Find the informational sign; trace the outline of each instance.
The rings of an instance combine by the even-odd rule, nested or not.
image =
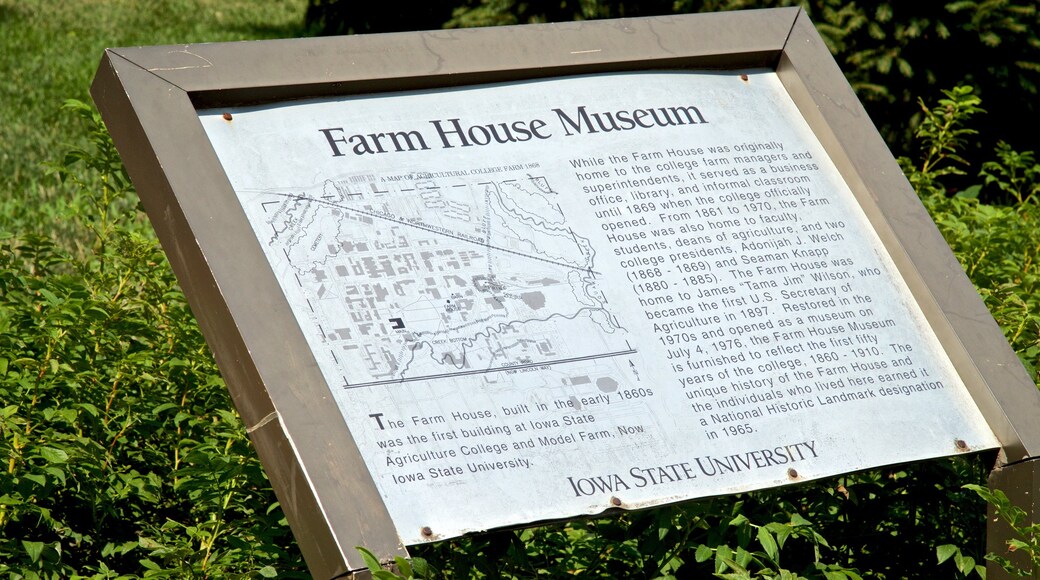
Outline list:
[[[769,487],[873,467],[999,446],[855,199],[772,70],[718,72],[637,72],[203,110],[198,115],[307,340],[403,542],[411,544],[497,527]]]

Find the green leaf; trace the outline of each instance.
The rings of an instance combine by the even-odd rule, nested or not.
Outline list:
[[[936,551],[939,565],[955,555],[960,550],[956,545],[949,544],[937,546]]]
[[[1011,539],[1006,542],[1011,551],[1024,550],[1028,550],[1030,546],[1028,543],[1023,541],[1019,539]]]
[[[42,467],[43,471],[50,475],[54,478],[60,481],[62,485],[66,485],[66,477],[65,472],[58,468],[54,467]]]
[[[735,557],[736,562],[742,567],[747,567],[751,562],[753,558],[753,555],[741,546],[738,545]]]
[[[47,301],[51,306],[56,305],[60,303],[60,299],[52,292],[44,288],[39,288],[38,291]]]
[[[67,462],[69,457],[68,453],[63,450],[52,447],[45,446],[40,448],[40,455],[46,460],[51,463],[63,463]]]
[[[704,562],[711,558],[712,554],[711,548],[706,545],[702,544],[697,548],[695,555],[695,560],[699,563]]]
[[[715,551],[715,572],[720,573],[724,572],[728,566],[726,562],[732,562],[732,549],[725,545],[717,547]]]
[[[971,557],[965,556],[958,551],[954,557],[954,561],[959,571],[963,574],[967,574],[975,567],[975,560]]]
[[[406,578],[411,578],[414,576],[412,568],[410,564],[407,559],[397,556],[399,557],[395,557],[395,563],[400,571],[401,575]]]
[[[20,499],[7,494],[2,495],[4,496],[0,496],[0,505],[9,506],[15,506],[22,505],[24,502]]]
[[[375,571],[382,570],[382,566],[375,555],[369,550],[363,547],[359,546],[354,548],[360,553],[367,568],[371,571]]]
[[[429,578],[432,576],[430,567],[428,563],[425,559],[416,557],[411,560],[412,571],[413,571],[415,577],[420,578]]]
[[[22,540],[22,544],[31,561],[35,564],[39,559],[45,546],[44,542],[39,542]]]
[[[779,554],[779,549],[775,539],[766,527],[759,527],[757,534],[757,538],[762,547],[769,559],[775,562],[778,560]]]
[[[273,578],[277,577],[278,573],[276,569],[272,566],[269,565],[262,568],[258,571],[259,575],[265,578]]]
[[[791,521],[792,525],[797,526],[811,526],[812,524],[811,522],[799,514],[795,513],[791,515]]]
[[[981,190],[982,186],[980,185],[974,185],[967,188],[956,193],[954,197],[960,198],[977,199]]]
[[[178,404],[166,402],[157,406],[152,410],[152,414],[158,415],[167,410],[179,408]]]

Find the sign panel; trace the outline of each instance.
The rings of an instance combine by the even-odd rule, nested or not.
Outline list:
[[[200,110],[198,115],[298,323],[405,544],[503,526],[755,489],[998,445],[856,200],[773,71],[755,69],[720,73],[676,71],[616,73],[459,88]]]

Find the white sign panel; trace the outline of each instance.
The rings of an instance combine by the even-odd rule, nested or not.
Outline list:
[[[200,117],[405,544],[490,528],[754,489],[998,445],[855,200],[772,71],[745,74],[672,72],[601,75],[438,91],[332,99],[200,113]]]

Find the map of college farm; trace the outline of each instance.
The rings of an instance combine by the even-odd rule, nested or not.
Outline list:
[[[622,323],[613,313],[601,289],[593,244],[570,228],[548,180],[534,173],[515,173],[441,178],[431,174],[379,175],[367,174],[343,176],[300,190],[271,190],[253,196],[271,230],[265,244],[280,251],[306,299],[314,326],[319,328],[332,360],[343,369],[343,386],[350,389],[628,355],[634,353]],[[616,389],[608,378],[603,390]]]

